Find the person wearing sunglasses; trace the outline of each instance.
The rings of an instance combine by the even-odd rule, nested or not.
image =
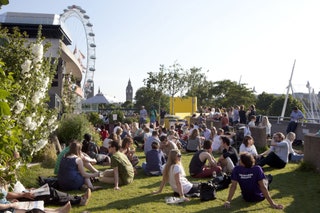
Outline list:
[[[190,200],[186,196],[192,195],[196,193],[199,193],[198,184],[189,182],[186,177],[186,174],[181,162],[181,154],[179,150],[175,149],[174,149],[170,151],[166,165],[163,171],[163,177],[158,191],[154,191],[153,194],[156,194],[161,193],[166,183],[169,183],[171,187],[174,192],[174,195],[179,195],[180,199],[181,202],[185,201],[189,201]]]

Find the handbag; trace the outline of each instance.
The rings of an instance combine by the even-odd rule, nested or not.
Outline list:
[[[216,199],[216,189],[215,185],[211,182],[205,182],[200,184],[200,200],[203,201],[207,201]]]

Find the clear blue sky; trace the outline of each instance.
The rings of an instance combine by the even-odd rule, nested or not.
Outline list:
[[[0,13],[9,12],[62,13],[64,9],[73,4],[80,6],[87,12],[93,25],[93,30],[96,35],[95,40],[97,45],[96,54],[95,93],[100,86],[101,91],[107,95],[114,96],[121,101],[125,101],[125,88],[130,77],[135,94],[137,89],[143,86],[142,80],[147,77],[146,73],[152,71],[158,72],[160,63],[166,66],[172,65],[176,60],[185,70],[194,67],[202,67],[203,71],[210,70],[207,74],[208,79],[214,81],[228,79],[238,82],[241,78],[241,83],[247,83],[250,88],[255,87],[258,95],[264,91],[270,93],[286,93],[294,60],[297,59],[293,79],[294,91],[307,92],[306,84],[308,80],[317,94],[320,89],[319,77],[320,67],[320,0],[188,0],[77,0],[59,0],[55,1],[33,0],[10,0],[10,4],[1,8]],[[79,47],[85,41],[82,33],[78,33],[79,37],[74,39]],[[80,21],[76,20],[81,28]]]

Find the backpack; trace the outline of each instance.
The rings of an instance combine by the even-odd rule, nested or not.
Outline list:
[[[216,199],[216,187],[213,182],[208,181],[210,182],[205,182],[200,184],[199,187],[200,185],[200,200],[203,201],[207,201]]]
[[[210,181],[211,182],[216,186],[216,189],[217,191],[222,190],[228,188],[231,182],[231,175],[228,175],[224,173],[222,176],[219,176],[215,178]]]

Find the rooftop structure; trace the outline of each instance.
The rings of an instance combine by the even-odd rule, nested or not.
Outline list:
[[[62,104],[61,104],[65,81],[71,73],[75,81],[75,85],[69,89],[78,95],[78,100],[79,104],[83,94],[81,88],[81,83],[83,76],[82,68],[78,60],[68,48],[72,41],[60,24],[59,20],[60,16],[55,14],[29,13],[6,12],[0,15],[0,24],[2,28],[7,28],[10,30],[15,27],[19,28],[21,32],[26,32],[31,40],[36,39],[40,25],[42,25],[42,35],[47,39],[44,39],[52,44],[46,55],[47,56],[57,57],[59,61],[55,77],[52,82],[52,86],[49,92],[50,98],[50,107],[55,107],[61,110]]]

